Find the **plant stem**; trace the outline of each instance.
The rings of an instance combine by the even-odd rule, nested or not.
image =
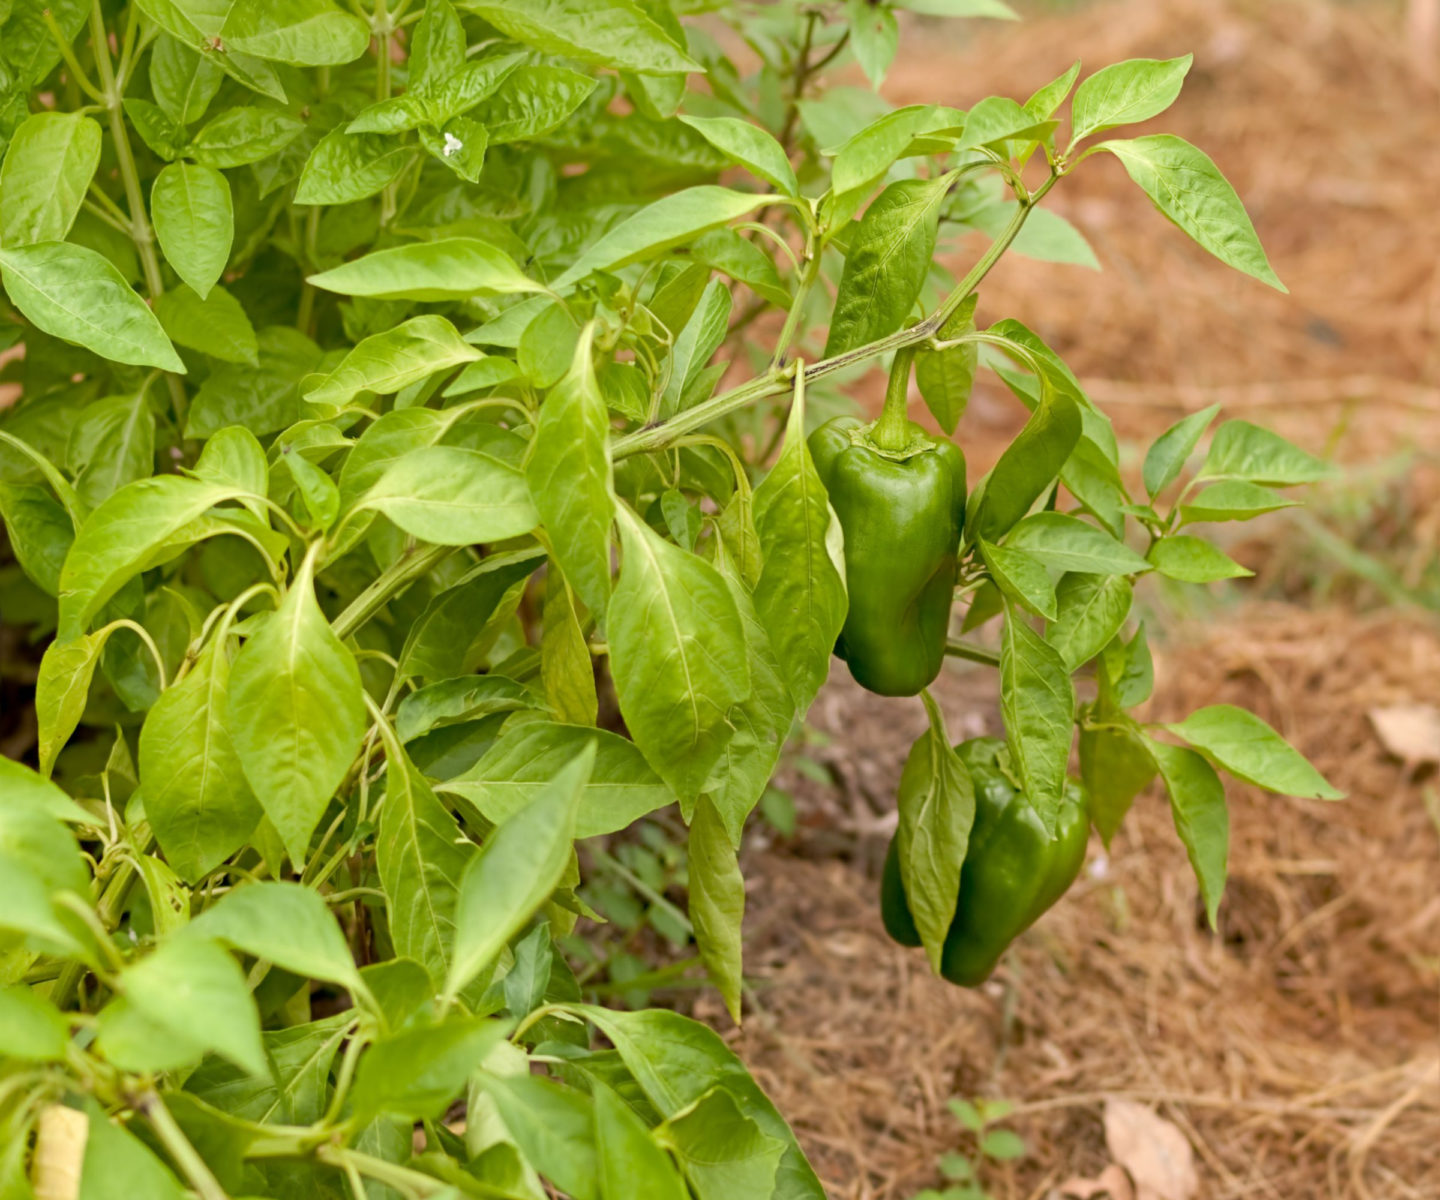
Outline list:
[[[807,240],[805,265],[782,330],[777,341],[772,358],[772,368],[784,367],[787,351],[799,331],[809,293],[818,277],[821,264],[821,256],[812,234]]]
[[[378,576],[333,622],[334,631],[342,640],[355,632],[396,594],[425,574],[460,548],[453,546],[425,546],[414,550],[399,559]]]
[[[1000,657],[998,653],[963,641],[955,640],[948,640],[945,651],[946,655],[989,666],[998,667],[1000,662]]]
[[[916,346],[901,347],[895,354],[887,385],[887,390],[882,413],[870,432],[870,438],[878,448],[889,451],[903,451],[910,441],[909,422],[907,414],[909,381],[912,363],[916,353]]]
[[[907,346],[919,345],[933,336],[993,268],[1018,234],[1029,214],[1060,177],[1053,173],[1027,200],[1021,203],[1007,226],[949,296],[929,317],[903,330],[805,368],[806,383],[812,383],[827,376]],[[612,448],[613,459],[662,450],[673,444],[676,439],[762,399],[791,391],[790,371],[773,367],[769,372],[662,422],[617,438]]]
[[[171,1115],[158,1094],[152,1091],[142,1096],[137,1107],[148,1120],[161,1143],[202,1200],[228,1200],[227,1193]]]

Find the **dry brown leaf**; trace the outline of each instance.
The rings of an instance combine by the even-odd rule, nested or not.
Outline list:
[[[1143,1105],[1119,1098],[1106,1102],[1104,1121],[1107,1145],[1115,1161],[1126,1169],[1134,1182],[1138,1200],[1150,1196],[1158,1200],[1193,1200],[1199,1186],[1192,1149],[1184,1134],[1172,1123],[1160,1117]]]
[[[1370,709],[1368,715],[1382,744],[1388,752],[1409,764],[1440,762],[1440,708],[1427,704],[1408,704]]]
[[[1062,1200],[1135,1200],[1135,1191],[1123,1167],[1113,1163],[1108,1166],[1094,1179],[1073,1178],[1061,1184],[1059,1190]]]

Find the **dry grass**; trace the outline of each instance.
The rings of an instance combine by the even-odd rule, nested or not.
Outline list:
[[[1218,938],[1205,929],[1190,871],[1160,794],[1144,796],[1107,856],[1096,841],[1086,876],[978,992],[956,990],[930,978],[921,957],[884,939],[874,897],[902,757],[925,720],[918,704],[878,700],[839,678],[821,696],[811,721],[835,740],[822,754],[838,781],[832,789],[794,778],[803,828],[791,844],[754,850],[746,951],[762,1002],[735,1040],[804,1141],[835,1197],[902,1199],[939,1182],[935,1158],[961,1143],[947,1097],[1002,1096],[1016,1101],[1029,1154],[986,1180],[996,1197],[1044,1197],[1074,1174],[1093,1176],[1109,1161],[1100,1116],[1106,1096],[1140,1098],[1180,1128],[1196,1153],[1203,1197],[1427,1198],[1440,1195],[1440,835],[1423,800],[1437,780],[1388,756],[1366,718],[1372,706],[1440,701],[1440,629],[1427,614],[1320,607],[1286,579],[1294,604],[1258,600],[1223,621],[1170,628],[1157,662],[1159,721],[1220,700],[1249,705],[1296,742],[1351,798],[1330,806],[1232,787],[1231,875]],[[1088,167],[1056,193],[1056,203],[1091,235],[1106,274],[1017,262],[1001,265],[982,297],[982,317],[1020,316],[1060,349],[1132,444],[1213,399],[1355,465],[1416,453],[1405,505],[1415,521],[1388,542],[1414,562],[1433,560],[1440,513],[1435,467],[1440,428],[1440,226],[1431,215],[1440,173],[1440,97],[1411,73],[1399,34],[1377,10],[1315,3],[1134,0],[992,32],[893,79],[892,99],[966,104],[991,91],[1022,95],[1081,56],[1090,68],[1125,56],[1198,53],[1188,93],[1163,124],[1207,149],[1237,185],[1292,296],[1278,296],[1223,269],[1162,222],[1115,165]],[[992,678],[960,667],[943,677],[940,697],[956,737],[998,729]],[[979,395],[961,437],[982,463],[1016,423],[1015,407],[992,391]],[[1294,528],[1275,518],[1244,544],[1252,565],[1287,561]]]

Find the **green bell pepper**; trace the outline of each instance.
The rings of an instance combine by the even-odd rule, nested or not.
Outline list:
[[[953,983],[974,988],[989,978],[1009,944],[1049,909],[1069,889],[1084,863],[1089,831],[1088,793],[1075,782],[1066,788],[1056,835],[1052,838],[1034,807],[1002,770],[1000,757],[1006,747],[997,739],[980,737],[955,747],[974,781],[975,818],[961,875],[957,909],[943,948],[941,976]],[[908,947],[922,944],[910,911],[901,878],[896,844],[892,838],[882,877],[881,908],[885,929],[894,940]]]
[[[966,500],[966,466],[963,452],[951,441],[934,437],[904,416],[904,389],[908,380],[909,356],[899,353],[884,414],[870,426],[848,417],[835,418],[812,433],[807,444],[843,531],[849,609],[836,649],[862,687],[885,696],[915,696],[940,673],[945,653]]]

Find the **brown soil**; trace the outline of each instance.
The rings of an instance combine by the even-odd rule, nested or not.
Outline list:
[[[1440,836],[1434,768],[1401,763],[1380,745],[1367,714],[1376,706],[1440,702],[1440,628],[1430,613],[1333,606],[1265,566],[1290,559],[1299,526],[1275,517],[1244,544],[1244,558],[1262,574],[1242,608],[1167,626],[1157,662],[1157,721],[1221,700],[1251,706],[1307,752],[1350,799],[1330,806],[1233,787],[1230,879],[1218,937],[1208,931],[1162,794],[1143,796],[1107,855],[1096,839],[1083,881],[1024,939],[985,988],[964,992],[931,979],[920,954],[893,946],[882,933],[874,898],[902,758],[925,721],[919,704],[870,697],[837,672],[810,719],[832,742],[818,753],[837,781],[828,788],[791,773],[780,780],[797,797],[802,828],[792,842],[751,848],[746,951],[759,999],[734,1043],[794,1124],[833,1196],[901,1200],[942,1183],[937,1156],[968,1145],[945,1104],[952,1095],[1014,1100],[1026,1156],[985,1176],[993,1197],[1060,1197],[1065,1180],[1096,1176],[1110,1161],[1101,1119],[1107,1097],[1140,1100],[1181,1130],[1197,1158],[1200,1197],[1440,1197]],[[1225,270],[1159,219],[1116,164],[1089,164],[1054,200],[1093,239],[1105,274],[1014,261],[1001,265],[982,296],[983,317],[1019,316],[1059,348],[1134,447],[1182,413],[1215,401],[1366,471],[1407,451],[1405,525],[1389,544],[1413,561],[1434,562],[1440,518],[1436,447],[1440,445],[1440,232],[1431,201],[1440,178],[1440,98],[1412,75],[1392,10],[1312,3],[1133,0],[988,31],[945,51],[936,25],[907,34],[911,65],[886,88],[893,100],[968,103],[992,91],[1023,96],[1080,56],[1090,68],[1121,58],[1198,52],[1187,93],[1162,124],[1207,149],[1238,187],[1292,295],[1282,297]],[[956,665],[937,692],[955,737],[998,731],[992,672]],[[961,434],[981,463],[1018,422],[1014,403],[982,391]],[[721,1026],[726,1020],[707,996],[700,1011]]]

